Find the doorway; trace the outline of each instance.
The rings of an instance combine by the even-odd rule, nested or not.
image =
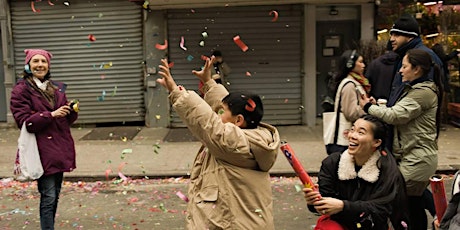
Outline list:
[[[318,21],[316,27],[317,28],[316,35],[317,47],[316,51],[317,63],[317,100],[316,104],[318,113],[317,116],[321,116],[323,109],[322,102],[328,95],[333,101],[335,97],[327,87],[329,79],[335,75],[337,71],[338,62],[339,58],[344,51],[348,49],[355,49],[359,43],[360,35],[360,22],[357,20],[346,20],[342,21]]]

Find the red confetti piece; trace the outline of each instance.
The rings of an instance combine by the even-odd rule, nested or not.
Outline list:
[[[96,39],[94,35],[90,34],[88,35],[88,39],[92,42],[96,41]]]
[[[54,3],[51,2],[51,0],[48,0],[48,4],[51,6],[54,6]]]
[[[127,163],[126,162],[122,162],[122,164],[121,162],[118,168],[118,171],[121,172],[123,168]]]
[[[106,179],[108,182],[109,178],[109,174],[113,171],[111,169],[107,169],[105,172]]]
[[[272,10],[269,14],[269,15],[273,15],[273,17],[271,21],[274,22],[276,22],[278,19],[278,12],[274,10]]]
[[[245,109],[250,112],[253,112],[255,110],[256,106],[255,102],[251,99],[251,98],[247,100],[247,105],[245,105]]]
[[[233,38],[234,42],[238,45],[243,52],[246,52],[248,50],[248,46],[242,41],[241,40],[239,35],[238,35]]]
[[[171,68],[174,66],[174,62],[170,62],[169,64],[168,62],[168,67]]]
[[[176,195],[180,198],[186,202],[189,202],[189,200],[187,196],[185,195],[180,191],[176,192]]]
[[[158,43],[155,45],[155,48],[159,50],[164,50],[168,48],[168,44],[167,40],[165,40],[164,45],[162,45]]]
[[[204,55],[201,55],[200,59],[201,57],[201,60],[205,61],[209,59],[210,58]]]
[[[34,13],[39,13],[40,11],[40,9],[36,9],[34,3],[34,1],[31,1],[31,8]]]

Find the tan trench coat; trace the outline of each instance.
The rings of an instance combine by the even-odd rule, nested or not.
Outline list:
[[[189,202],[187,209],[187,229],[249,229],[254,230],[258,229],[269,230],[274,229],[273,214],[273,205],[270,178],[268,171],[273,165],[277,156],[280,143],[278,131],[275,127],[261,123],[257,129],[242,129],[231,123],[222,123],[220,116],[215,112],[220,108],[222,98],[228,94],[227,90],[221,85],[212,80],[204,85],[205,101],[193,91],[188,91],[180,87],[170,93],[170,100],[175,110],[186,124],[189,129],[204,145],[197,155],[193,164],[188,192]]]

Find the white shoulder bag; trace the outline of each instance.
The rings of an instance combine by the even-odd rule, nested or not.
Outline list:
[[[341,111],[341,92],[343,88],[347,83],[351,83],[355,84],[353,81],[345,78],[339,85],[336,95],[335,99],[334,112],[327,112],[323,113],[323,139],[325,145],[334,144],[344,146],[348,146],[349,143],[347,135],[345,135],[352,126],[352,123],[347,120],[344,115]]]
[[[18,149],[16,158],[14,166],[14,176],[16,180],[20,181],[24,181],[35,180],[39,178],[43,175],[44,171],[41,162],[36,140],[35,134],[27,132],[25,121],[21,129],[20,135],[18,139]]]

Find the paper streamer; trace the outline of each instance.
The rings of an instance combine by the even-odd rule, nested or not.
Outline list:
[[[248,46],[242,41],[241,40],[239,35],[238,35],[233,38],[234,42],[238,45],[243,52],[246,52],[248,50]]]
[[[166,39],[164,42],[164,45],[162,45],[158,43],[155,45],[155,48],[159,50],[164,50],[168,48],[168,42]]]

